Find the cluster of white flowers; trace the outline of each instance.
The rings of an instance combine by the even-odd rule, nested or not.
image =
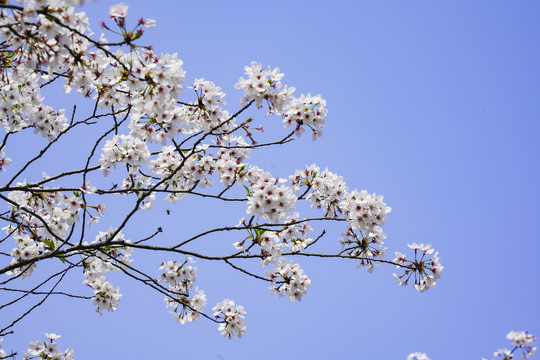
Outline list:
[[[214,312],[213,316],[218,320],[222,321],[218,328],[221,334],[226,338],[233,339],[235,335],[239,338],[246,333],[245,318],[246,313],[241,305],[236,306],[235,302],[229,299],[225,299],[217,304],[212,310]]]
[[[245,72],[248,77],[247,79],[241,78],[235,86],[238,89],[243,90],[245,95],[240,103],[246,103],[254,99],[258,108],[262,107],[263,99],[267,102],[270,112],[278,112],[287,108],[295,88],[286,86],[282,88],[281,80],[284,75],[278,68],[263,70],[262,65],[253,61],[250,66],[245,66]]]
[[[273,282],[270,288],[272,290],[272,294],[277,293],[281,298],[284,294],[288,296],[290,301],[294,301],[296,300],[301,301],[303,295],[307,293],[307,289],[311,284],[311,280],[303,273],[303,269],[297,264],[291,261],[287,262],[286,258],[281,258],[273,263],[273,269],[267,270],[267,278]]]
[[[275,232],[263,231],[258,231],[255,237],[255,242],[260,246],[263,259],[261,262],[261,268],[269,264],[277,261],[283,253],[285,243],[281,242],[279,237],[277,236]]]
[[[133,96],[123,104],[132,106],[132,111],[130,127],[133,135],[150,142],[155,141],[165,144],[167,138],[171,139],[175,137],[183,124],[188,122],[183,109],[176,104],[178,96],[182,95],[182,89],[185,78],[185,72],[182,68],[183,62],[177,58],[177,54],[165,54],[158,58],[155,54],[146,50],[144,57],[145,63],[141,62],[137,53],[124,54],[123,57],[129,57],[130,63],[136,63],[134,67],[136,78],[129,79],[127,84],[121,82],[118,89],[114,94],[113,100],[118,97],[119,101],[123,101],[121,94],[127,91]]]
[[[166,302],[168,307],[172,307],[175,309],[169,312],[174,315],[173,316],[179,323],[184,324],[198,320],[207,302],[206,296],[203,290],[199,290],[196,286],[194,295],[190,297],[185,296],[181,296],[181,301],[173,300],[166,298]],[[170,291],[176,291],[175,289]]]
[[[13,191],[8,194],[8,198],[12,203],[10,204],[12,217],[16,221],[3,228],[8,236],[12,236],[15,240],[16,246],[11,252],[12,257],[11,264],[17,263],[21,260],[27,260],[48,252],[52,252],[60,247],[69,233],[70,226],[80,219],[79,213],[83,205],[82,194],[77,191],[73,192],[68,196],[59,191],[40,191],[41,187],[37,187],[27,183],[17,183],[17,187],[31,187],[36,191]],[[90,224],[97,223],[104,214],[106,207],[102,204],[95,206],[87,206],[85,210],[91,218]],[[21,276],[21,279],[31,275],[37,265],[33,263],[13,270],[7,273],[16,276]],[[91,193],[95,188],[88,183],[81,188],[81,192]],[[95,215],[90,214],[90,208],[95,209]]]
[[[511,341],[514,345],[520,348],[531,348],[536,338],[534,335],[530,334],[526,331],[511,331],[507,334],[506,338]]]
[[[55,74],[66,74],[64,90],[68,93],[75,89],[82,95],[94,98],[102,109],[120,109],[131,108],[131,128],[142,138],[151,141],[162,141],[166,137],[174,137],[178,126],[175,122],[181,109],[176,106],[177,99],[182,93],[182,87],[185,80],[185,72],[182,68],[183,62],[174,54],[165,54],[158,57],[150,47],[136,47],[125,53],[122,47],[112,50],[103,34],[97,42],[90,39],[91,32],[85,12],[75,12],[74,8],[66,5],[77,4],[82,1],[41,0],[36,2],[28,0],[24,2],[25,11],[9,13],[3,10],[0,19],[0,27],[4,45],[14,49],[9,61],[12,71],[4,75],[8,79],[2,86],[0,101],[0,117],[7,131],[17,131],[27,126],[32,126],[51,140],[66,128],[64,110],[55,111],[41,103],[43,99],[38,91],[41,84],[55,79]],[[135,30],[126,30],[124,18],[127,14],[127,4],[118,4],[110,8],[110,13],[126,42],[130,42],[141,36],[143,31],[139,26],[152,27],[156,22],[151,19],[141,19]],[[31,32],[26,31],[27,24],[34,25]],[[104,45],[95,47],[96,42]],[[35,12],[39,7],[40,13]]]
[[[326,108],[326,102],[320,95],[312,96],[311,94],[305,95],[301,95],[298,99],[293,96],[295,88],[282,85],[281,80],[285,75],[277,68],[264,70],[261,64],[252,61],[251,66],[245,66],[245,71],[247,79],[241,77],[235,87],[244,91],[244,96],[241,101],[241,105],[254,99],[258,108],[262,107],[262,102],[266,100],[270,113],[281,113],[286,128],[293,126],[295,134],[300,137],[307,126],[312,132],[312,139],[315,140],[322,135],[322,129],[325,125],[325,118],[328,112]]]
[[[190,258],[188,258],[182,263],[175,261],[170,261],[161,264],[160,269],[166,270],[166,272],[161,274],[158,278],[158,281],[164,282],[170,286],[174,286],[179,288],[181,293],[187,293],[192,287],[197,278],[197,268],[192,266],[186,266],[187,263],[194,261]]]
[[[249,157],[250,151],[249,146],[243,137],[231,135],[221,135],[216,141],[216,145],[223,147],[219,149],[217,160],[216,158],[214,167],[216,172],[220,177],[220,182],[226,186],[231,186],[235,180],[239,179],[243,181],[244,177],[252,172],[241,173],[247,166],[244,162],[245,159]],[[256,180],[251,179],[252,182]]]
[[[146,144],[143,140],[129,135],[115,135],[112,139],[107,141],[102,151],[100,162],[101,168],[105,176],[108,175],[110,167],[116,168],[116,163],[121,163],[129,165],[129,173],[136,173],[142,164],[146,164],[150,155],[150,153]]]
[[[367,235],[377,232],[381,225],[385,224],[387,220],[387,214],[392,210],[383,201],[383,195],[369,194],[367,191],[363,190],[359,192],[355,190],[352,192],[346,194],[345,198],[340,204],[341,209],[349,227],[353,229],[356,229]]]
[[[312,130],[312,140],[315,140],[322,135],[322,129],[325,125],[325,118],[328,112],[326,108],[326,101],[319,95],[315,96],[307,95],[301,95],[301,98],[293,99],[290,103],[288,109],[283,116],[284,118],[285,128],[292,126],[294,126],[294,132],[299,138],[305,130],[304,126],[306,126]]]
[[[91,287],[94,292],[93,303],[96,307],[96,311],[101,314],[102,310],[106,310],[110,312],[114,311],[119,306],[120,302],[121,295],[119,291],[119,287],[114,288],[112,284],[103,276],[92,274],[92,276],[86,276],[85,281],[82,283]]]
[[[272,223],[276,223],[285,217],[287,213],[295,209],[297,198],[289,187],[278,184],[286,181],[281,179],[273,177],[267,172],[251,183],[251,187],[250,192],[247,197],[248,201],[247,213],[267,219]]]
[[[16,131],[25,126],[33,126],[45,136],[52,138],[65,127],[65,119],[62,111],[56,112],[41,103],[43,99],[39,92],[39,87],[43,81],[48,81],[55,78],[54,73],[68,73],[67,81],[73,78],[72,73],[89,59],[86,54],[91,44],[84,35],[90,33],[88,20],[84,12],[75,13],[73,7],[67,6],[81,1],[61,1],[57,0],[41,1],[26,0],[24,4],[24,12],[15,11],[11,13],[3,10],[0,19],[0,27],[4,45],[9,46],[13,51],[8,61],[11,73],[4,73],[3,81],[10,88],[2,87],[2,94],[6,94],[7,98],[2,99],[8,104],[2,106],[2,118],[8,117],[8,123],[4,122],[4,126]],[[36,13],[38,8],[42,10],[47,9],[48,15]],[[61,25],[52,20],[51,16],[62,19]],[[32,25],[32,31],[27,31],[28,24]],[[72,54],[78,54],[74,60]]]
[[[169,261],[166,263],[162,263],[160,269],[167,270],[156,279],[169,285],[169,295],[164,298],[166,305],[174,309],[170,312],[179,323],[183,324],[195,321],[199,319],[204,307],[207,302],[206,296],[203,290],[195,289],[195,293],[191,298],[189,293],[197,277],[197,268],[192,266],[186,266],[187,263],[192,263],[193,261],[190,257],[186,257],[186,260],[182,263],[175,261]]]
[[[121,247],[111,246],[109,250],[99,249],[92,251],[92,255],[88,256],[84,259],[84,274],[85,278],[83,284],[91,287],[94,292],[93,302],[97,307],[96,311],[100,313],[104,310],[111,312],[115,310],[119,306],[121,295],[118,287],[114,288],[112,284],[107,280],[104,274],[111,271],[115,272],[126,266],[131,264],[130,256],[132,251],[131,247]],[[116,229],[110,227],[107,232],[99,232],[93,243],[106,243],[110,241],[118,241],[127,242],[122,232],[118,232],[113,238]]]
[[[182,133],[187,134],[194,132],[215,130],[219,132],[225,132],[234,122],[230,117],[229,113],[220,106],[226,105],[225,96],[220,87],[216,86],[213,82],[207,81],[203,79],[196,79],[192,86],[197,96],[197,105],[185,105],[180,108],[180,118],[184,127],[180,129]]]
[[[312,208],[324,210],[324,216],[328,218],[335,218],[342,214],[347,222],[347,230],[342,233],[343,237],[339,240],[343,247],[343,253],[360,261],[358,267],[366,267],[368,271],[372,272],[376,264],[373,260],[379,260],[385,257],[386,253],[383,247],[386,236],[380,227],[386,223],[387,215],[391,210],[383,201],[383,197],[375,194],[369,194],[364,190],[359,192],[355,190],[350,192],[342,177],[327,170],[322,171],[314,163],[302,170],[296,170],[295,174],[289,177],[294,190],[307,198],[311,203]]]
[[[164,146],[159,154],[157,159],[150,161],[149,168],[152,174],[160,177],[163,181],[161,187],[170,191],[166,197],[167,201],[174,203],[181,199],[197,186],[202,188],[212,185],[212,181],[207,178],[215,166],[216,162],[212,156],[207,156],[196,153],[190,156],[183,156],[177,153],[175,146]]]
[[[425,353],[415,352],[416,353],[412,353],[407,356],[406,360],[430,360],[430,359]]]
[[[188,158],[184,158],[177,153],[174,146],[164,146],[160,152],[157,159],[151,161],[149,166],[151,173],[158,176],[162,179],[168,179],[163,182],[162,187],[169,188],[174,191],[184,191],[186,192],[168,193],[167,200],[174,203],[184,197],[187,193],[205,174],[203,170],[197,164],[195,155]]]
[[[319,167],[313,164],[302,170],[296,170],[294,175],[290,175],[289,179],[295,191],[299,192],[303,186],[307,186],[311,191],[306,197],[311,203],[312,208],[323,209],[325,212],[325,217],[335,217],[342,211],[339,207],[340,203],[348,192],[348,188],[342,177],[335,174],[326,169],[321,172]]]
[[[299,222],[300,216],[298,212],[294,212],[291,216],[289,216],[285,219],[283,223],[284,225],[281,231],[276,232],[276,237],[283,242],[285,246],[289,247],[291,252],[301,252],[314,240],[310,238],[309,239],[308,234],[312,232],[313,228],[306,222]]]
[[[533,343],[537,340],[536,336],[531,334],[527,331],[510,331],[506,336],[507,339],[511,341],[514,346],[513,350],[505,349],[500,349],[493,352],[493,359],[507,360],[511,360],[515,358],[515,353],[517,349],[521,349],[521,360],[528,359],[536,352],[536,348]],[[482,360],[487,360],[486,358],[482,358]]]
[[[284,220],[282,229],[271,230],[265,229],[248,229],[250,235],[242,241],[233,243],[233,246],[239,250],[247,252],[246,241],[251,240],[253,244],[259,245],[262,259],[261,264],[261,268],[270,264],[273,268],[266,271],[266,278],[272,282],[270,288],[273,294],[277,294],[280,296],[287,295],[291,301],[299,300],[307,293],[307,289],[311,283],[310,279],[303,272],[300,266],[292,262],[287,262],[286,258],[282,257],[285,248],[289,248],[291,252],[302,252],[313,240],[307,236],[313,230],[311,226],[305,222],[299,220],[299,214],[296,212]],[[243,217],[237,226],[245,226],[247,225]]]
[[[376,264],[371,259],[381,259],[385,257],[387,249],[382,247],[387,236],[383,232],[381,226],[385,224],[387,219],[386,215],[392,210],[383,201],[383,197],[372,194],[368,194],[366,190],[359,191],[355,190],[350,193],[346,192],[343,199],[339,204],[339,211],[343,213],[344,217],[347,222],[347,231],[342,233],[343,237],[340,240],[345,252],[350,256],[360,260],[358,267],[365,267],[369,272],[373,271]]]
[[[16,242],[16,247],[12,249],[11,254],[12,257],[11,264],[17,263],[21,260],[26,260],[31,259],[43,253],[44,251],[44,243],[42,242],[37,243],[28,234],[23,234],[18,236],[14,237]],[[8,272],[8,275],[19,276],[21,280],[31,275],[37,266],[35,263],[32,263],[27,265],[20,267]]]
[[[537,339],[536,336],[528,333],[528,331],[511,331],[507,334],[506,338],[511,341],[514,346],[513,350],[505,349],[507,348],[496,350],[493,355],[495,359],[501,357],[501,360],[510,360],[514,359],[515,354],[514,353],[517,349],[521,349],[521,359],[528,359],[534,354],[537,349],[533,344]],[[487,360],[483,358],[482,360]]]
[[[52,333],[45,333],[45,337],[47,338],[47,341],[43,342],[41,340],[37,340],[29,343],[29,346],[23,358],[27,360],[34,359],[74,360],[75,358],[73,354],[74,352],[72,348],[68,348],[64,351],[60,350],[58,345],[55,341],[62,336]],[[3,355],[0,349],[0,357],[5,356],[5,352]],[[1,339],[0,342],[1,345]]]
[[[28,127],[33,127],[35,133],[38,133],[52,141],[59,133],[67,128],[66,118],[64,115],[64,110],[56,111],[42,102],[43,98],[40,93],[39,88],[40,79],[34,74],[16,72],[18,73],[6,73],[5,80],[0,87],[0,120],[6,132],[17,132]]]
[[[414,286],[418,291],[423,292],[431,288],[436,285],[436,281],[440,278],[444,267],[441,263],[437,252],[430,258],[426,258],[426,255],[431,255],[434,251],[429,243],[428,245],[414,243],[407,246],[413,250],[414,250],[415,257],[415,261],[407,260],[405,255],[399,252],[395,252],[396,257],[394,258],[393,262],[397,264],[397,268],[401,268],[405,269],[404,273],[400,275],[394,273],[393,275],[397,280],[399,285],[402,286],[406,285],[414,273]]]

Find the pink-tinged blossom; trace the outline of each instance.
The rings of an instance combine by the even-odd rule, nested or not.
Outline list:
[[[143,19],[141,24],[148,28],[151,28],[156,26],[156,20],[152,19]]]
[[[27,350],[28,353],[32,355],[39,355],[45,348],[43,344],[40,340],[37,340],[37,341],[29,343],[29,347]]]
[[[122,2],[122,3],[114,5],[109,8],[109,16],[112,18],[124,18],[127,16],[128,10],[128,5]]]
[[[407,257],[403,254],[399,252],[395,252],[395,256],[396,256],[393,261],[393,262],[397,263],[401,265],[405,264],[406,258]]]
[[[6,171],[6,166],[10,165],[12,162],[11,158],[5,157],[5,153],[3,148],[1,151],[0,149],[0,171]]]

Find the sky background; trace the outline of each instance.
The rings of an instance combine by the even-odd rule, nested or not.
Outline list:
[[[216,324],[204,320],[188,325],[177,324],[165,308],[162,296],[113,275],[110,279],[124,294],[118,311],[98,316],[90,303],[56,298],[19,326],[15,335],[6,338],[4,348],[19,351],[48,331],[62,334],[60,348],[74,347],[76,359],[207,359],[230,360],[255,359],[405,359],[410,352],[423,351],[433,360],[490,358],[494,350],[510,346],[505,337],[510,330],[526,330],[540,336],[540,240],[536,226],[540,215],[540,89],[540,50],[540,3],[536,1],[249,1],[129,1],[128,25],[142,16],[156,19],[157,27],[147,31],[140,43],[153,44],[156,52],[177,52],[187,72],[186,86],[201,77],[216,83],[227,94],[228,108],[233,113],[242,94],[233,87],[252,60],[285,72],[284,84],[297,87],[296,94],[322,94],[329,110],[323,137],[313,143],[308,135],[280,148],[253,153],[252,162],[282,178],[313,163],[343,176],[350,188],[383,194],[392,211],[384,228],[390,260],[394,251],[404,251],[408,242],[432,243],[446,269],[436,287],[421,295],[412,286],[399,287],[392,276],[393,266],[380,266],[371,275],[347,261],[297,259],[313,283],[300,304],[270,294],[267,285],[216,264],[196,263],[199,269],[198,284],[208,296],[207,312],[221,299],[230,298],[246,307],[247,336],[230,342],[219,335]],[[214,226],[234,224],[245,212],[243,205],[227,210],[212,202],[186,198],[174,206],[158,206],[124,231],[127,237],[143,237],[161,224],[173,240]],[[114,1],[101,1],[84,5],[96,33]],[[159,276],[159,262],[173,259],[168,255],[135,253],[133,263],[146,265]],[[279,119],[256,112],[255,124],[263,124],[270,134],[285,134]],[[339,250],[340,225],[330,226],[322,247]],[[59,95],[46,98],[49,103],[70,109],[76,98]],[[85,292],[82,273],[69,278],[66,286]],[[99,223],[105,230],[124,209],[111,207],[110,223]],[[13,148],[31,153],[32,144],[18,142]],[[230,244],[239,240],[229,236],[208,241]],[[65,147],[64,156],[77,157],[71,148]],[[194,98],[187,90],[185,100]]]

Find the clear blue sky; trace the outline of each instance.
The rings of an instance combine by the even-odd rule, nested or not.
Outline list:
[[[161,295],[155,295],[134,283],[111,280],[125,294],[117,312],[97,315],[90,304],[55,298],[41,314],[21,324],[16,335],[5,340],[8,349],[20,350],[47,331],[62,334],[61,347],[73,346],[77,360],[97,359],[366,359],[399,360],[414,351],[424,351],[434,360],[491,358],[493,351],[508,346],[505,336],[509,330],[526,330],[540,336],[540,238],[536,227],[540,213],[540,50],[540,3],[536,1],[281,1],[125,1],[129,6],[128,24],[143,16],[157,19],[157,27],[147,31],[142,42],[154,45],[157,52],[178,52],[187,69],[187,84],[200,77],[216,82],[227,94],[228,108],[234,111],[242,94],[233,86],[252,60],[281,69],[285,74],[284,83],[297,88],[297,93],[321,94],[327,101],[329,112],[323,138],[314,143],[307,136],[279,150],[255,155],[253,161],[282,178],[313,162],[343,176],[351,189],[364,189],[381,194],[392,208],[386,228],[389,258],[412,242],[432,243],[445,267],[443,276],[435,288],[421,295],[411,287],[399,288],[391,274],[394,269],[383,265],[370,274],[348,262],[298,260],[314,283],[300,304],[270,295],[266,285],[220,267],[199,262],[199,279],[209,298],[208,311],[219,300],[229,297],[246,307],[248,334],[238,341],[223,340],[213,323],[204,320],[182,327],[167,313]],[[181,236],[220,222],[219,213],[188,199],[173,208],[176,223],[163,226]],[[117,1],[101,1],[84,6],[97,33],[99,21],[107,19],[107,9]],[[166,258],[134,256],[135,262],[152,268]],[[268,128],[281,128],[280,120],[259,115],[256,121]],[[333,226],[325,238],[329,246],[336,246],[341,229]],[[171,222],[159,206],[149,223]],[[131,226],[132,237],[148,233],[142,220],[139,227]],[[82,276],[70,279],[75,287],[83,281]],[[240,207],[231,222],[243,215]]]

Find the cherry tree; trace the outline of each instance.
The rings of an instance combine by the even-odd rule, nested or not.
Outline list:
[[[228,108],[224,92],[213,82],[200,78],[186,85],[182,60],[175,54],[160,54],[151,46],[143,43],[145,30],[156,25],[153,19],[130,20],[126,3],[110,6],[108,19],[101,24],[101,34],[94,33],[84,12],[75,9],[83,0],[23,0],[0,3],[1,121],[5,131],[0,148],[1,198],[4,204],[0,216],[5,234],[0,242],[1,309],[0,338],[16,333],[18,323],[29,318],[46,301],[55,296],[73,297],[92,302],[99,313],[113,312],[121,305],[122,289],[107,278],[108,273],[117,272],[164,296],[164,306],[181,325],[201,319],[215,323],[220,335],[231,340],[245,335],[247,314],[242,304],[208,293],[197,285],[197,266],[202,262],[221,262],[242,275],[259,281],[275,295],[299,302],[307,293],[312,282],[301,266],[302,258],[337,259],[354,262],[371,273],[377,265],[395,266],[397,285],[411,285],[421,293],[435,286],[443,270],[438,254],[428,243],[403,244],[387,258],[383,228],[391,210],[381,195],[351,188],[340,175],[316,165],[299,164],[299,169],[283,179],[249,161],[254,154],[296,141],[315,141],[322,136],[327,118],[331,122],[324,95],[297,94],[294,87],[286,85],[281,70],[254,62],[246,66],[235,86],[243,95]],[[240,203],[239,220],[226,226],[208,227],[201,221],[199,234],[182,238],[162,227],[148,228],[146,234],[130,233],[130,226],[142,212],[151,217],[153,206],[163,203],[180,208],[185,197],[211,200],[225,211],[234,211]],[[77,152],[78,166],[58,172],[46,168],[38,178],[32,170],[36,164],[55,164],[55,151],[68,135],[82,130],[92,144],[86,152]],[[73,359],[73,349],[59,350],[56,334],[47,333],[44,341],[31,342],[24,357]],[[10,145],[30,132],[43,139],[43,146],[25,162],[10,152]],[[56,109],[46,103],[46,91],[59,86],[69,97],[78,96],[81,102],[65,109]],[[205,246],[206,239],[231,232],[236,240],[216,250]],[[63,286],[67,273],[79,273],[83,290]],[[161,254],[162,262],[151,269],[139,257],[149,252]],[[16,314],[9,309],[24,299],[34,301],[26,310]],[[325,234],[325,224],[340,223],[342,235]],[[121,204],[122,216],[110,216],[107,210],[113,204]],[[279,136],[269,140],[263,133],[266,127]],[[0,349],[0,358],[16,356]],[[255,260],[261,265],[258,270],[248,265]],[[320,243],[333,244],[329,252]],[[208,305],[208,298],[221,299]],[[266,125],[255,125],[256,117]],[[409,355],[421,359],[424,354]]]

